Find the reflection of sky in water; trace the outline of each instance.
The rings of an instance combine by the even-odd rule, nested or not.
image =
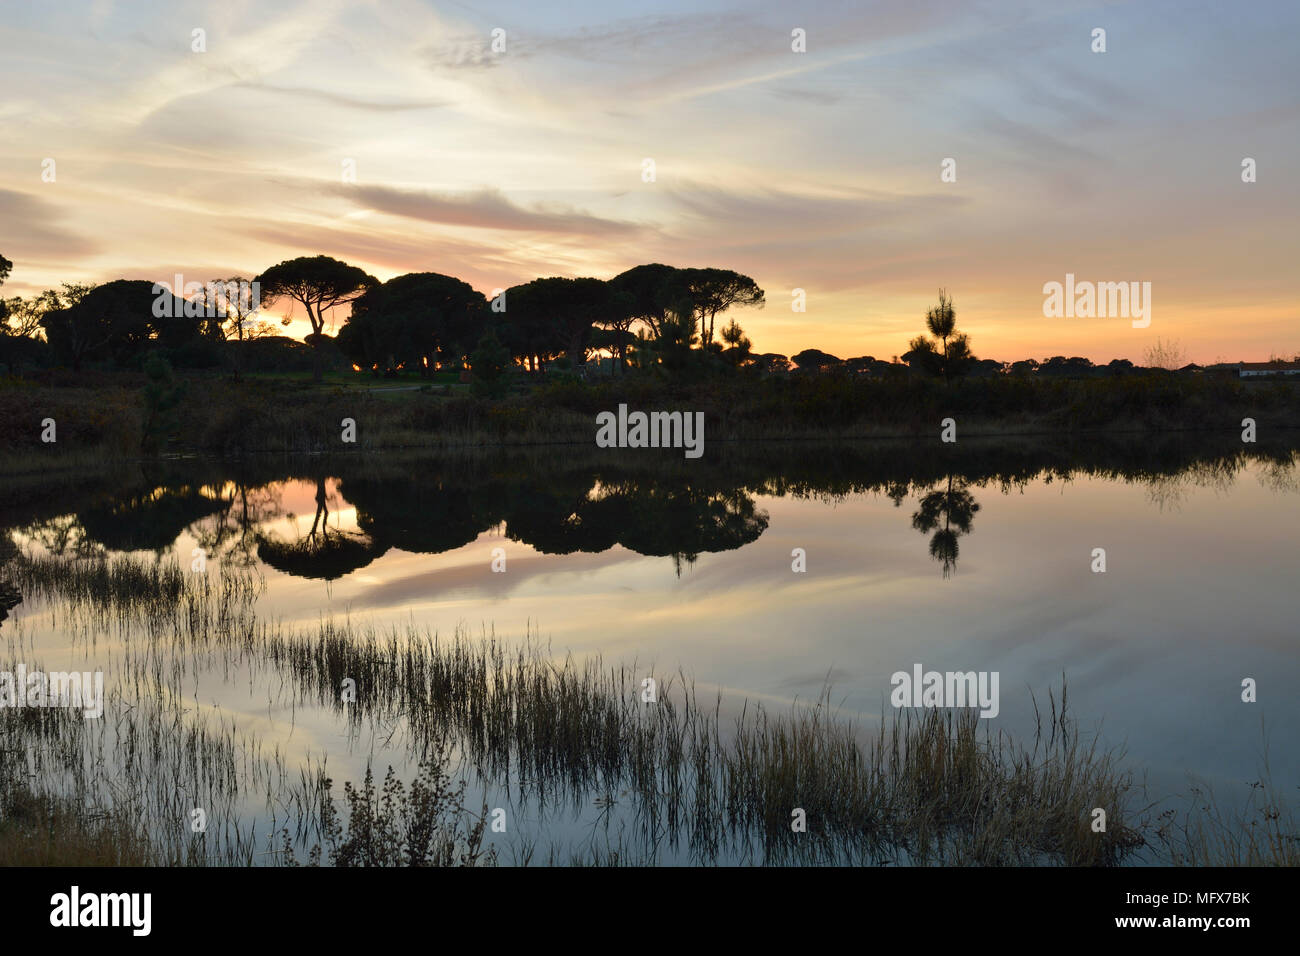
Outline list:
[[[1288,730],[1300,724],[1300,646],[1296,645],[1298,524],[1293,495],[1268,491],[1247,471],[1229,489],[1191,488],[1175,505],[1154,503],[1148,486],[1095,479],[1030,483],[1023,492],[972,487],[979,509],[952,576],[945,581],[923,535],[912,528],[915,496],[896,506],[885,496],[855,496],[834,504],[788,498],[758,498],[771,523],[757,541],[738,550],[701,556],[677,575],[672,558],[640,556],[618,546],[599,554],[544,555],[496,530],[459,549],[435,555],[390,550],[365,567],[329,584],[268,570],[264,614],[308,628],[327,615],[381,627],[414,625],[450,635],[459,624],[516,642],[533,628],[559,653],[602,654],[607,663],[654,663],[657,673],[687,672],[705,698],[714,690],[776,705],[815,698],[829,675],[834,701],[872,723],[886,705],[895,670],[995,670],[1001,673],[1001,714],[994,724],[1021,736],[1032,732],[1031,688],[1045,709],[1047,691],[1068,676],[1070,710],[1088,729],[1100,727],[1108,743],[1122,743],[1156,795],[1185,790],[1189,773],[1208,781],[1224,798],[1243,792],[1242,782],[1257,779],[1266,726],[1275,780],[1284,791],[1294,787],[1300,747]],[[327,753],[336,782],[359,776],[372,740],[351,741],[326,713],[269,703],[280,678],[217,669],[185,684],[194,699],[240,713],[240,723],[293,752]],[[67,660],[37,605],[18,608],[48,668]],[[282,488],[281,503],[303,533],[312,525],[315,487],[297,481]],[[330,526],[355,527],[355,512],[330,488]],[[1240,682],[1247,675],[1259,681],[1259,704],[1240,703]],[[1092,548],[1106,548],[1108,573],[1090,573]],[[807,574],[791,572],[791,550],[807,551]],[[491,551],[504,547],[509,570],[492,573]],[[186,535],[175,546],[186,567],[193,541]],[[287,539],[296,536],[287,518],[272,524]],[[400,755],[375,751],[379,769]]]

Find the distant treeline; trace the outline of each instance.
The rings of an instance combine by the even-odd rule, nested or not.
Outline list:
[[[735,306],[764,306],[764,292],[751,277],[723,268],[677,268],[657,263],[636,266],[610,279],[545,277],[494,292],[491,299],[455,277],[430,272],[405,274],[382,283],[359,268],[326,256],[287,259],[253,278],[226,277],[182,290],[143,280],[115,280],[102,285],[67,284],[32,297],[0,300],[0,362],[12,374],[43,368],[142,369],[148,356],[161,355],[175,368],[297,372],[354,369],[388,377],[469,371],[478,394],[503,396],[520,378],[618,375],[635,369],[664,380],[697,381],[741,371],[759,375],[838,371],[875,377],[918,374],[946,379],[1014,375],[1089,377],[1130,373],[1138,367],[1124,358],[1099,367],[1081,356],[1010,362],[976,358],[967,336],[956,331],[953,303],[945,292],[924,319],[932,337],[919,336],[890,361],[866,355],[844,359],[812,347],[790,356],[758,351],[735,319],[721,320]],[[276,302],[301,306],[313,330],[302,343],[281,335],[260,316]],[[1168,369],[1182,367],[1177,349],[1162,348],[1148,357],[1148,365]],[[325,333],[330,313],[346,303],[352,310],[334,338]],[[0,284],[13,266],[0,256]],[[587,361],[606,355],[594,368]]]
[[[641,265],[610,279],[544,277],[494,293],[492,301],[460,279],[435,273],[411,273],[382,282],[358,268],[322,255],[285,261],[252,278],[218,278],[182,299],[158,282],[119,279],[100,286],[66,284],[31,298],[4,300],[0,361],[17,371],[26,366],[142,368],[146,355],[159,353],[175,367],[298,370],[305,355],[260,318],[261,311],[279,301],[302,306],[313,331],[305,338],[314,371],[341,364],[381,374],[470,370],[483,385],[497,385],[513,367],[538,372],[557,362],[566,370],[580,369],[593,352],[605,351],[620,367],[656,365],[683,370],[697,351],[734,367],[754,363],[750,342],[734,322],[721,329],[717,317],[735,305],[763,305],[764,293],[752,279],[730,270]],[[328,314],[346,303],[352,310],[335,339],[325,334]],[[1,260],[0,282],[12,266]]]

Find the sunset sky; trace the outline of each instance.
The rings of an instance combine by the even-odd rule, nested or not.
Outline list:
[[[61,282],[249,276],[284,258],[327,253],[384,278],[419,270],[457,275],[485,294],[542,275],[609,277],[640,262],[731,268],[752,276],[767,292],[766,308],[734,313],[759,350],[791,354],[807,347],[887,359],[903,352],[944,286],[979,357],[1009,360],[1058,354],[1139,360],[1157,337],[1179,340],[1193,361],[1254,360],[1300,352],[1296,282],[1300,116],[1300,5],[1290,1],[1229,3],[918,2],[719,3],[708,0],[517,2],[105,2],[0,5],[0,252],[16,264],[2,295],[30,294]],[[1122,318],[1043,318],[1044,282],[1077,279],[1152,283],[1152,324],[1139,330]],[[1242,183],[1243,158],[1256,160],[1258,182]],[[940,164],[955,158],[957,182],[940,182]],[[807,312],[791,311],[792,289],[806,290]],[[807,53],[791,51],[793,29],[806,30]],[[1091,52],[1095,27],[1105,28],[1107,53]],[[206,31],[206,52],[192,52],[193,30]],[[505,30],[505,52],[491,51],[493,29]],[[41,180],[45,159],[55,159],[55,181]],[[644,159],[655,162],[656,181],[642,181]],[[344,182],[344,161],[355,161],[356,182]]]

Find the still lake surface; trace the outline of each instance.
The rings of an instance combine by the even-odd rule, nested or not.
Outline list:
[[[1243,798],[1267,754],[1278,789],[1295,795],[1300,767],[1300,461],[1290,450],[1263,455],[1194,447],[979,450],[945,455],[887,442],[845,448],[785,447],[713,462],[706,473],[665,455],[592,459],[590,450],[406,461],[264,462],[244,471],[210,463],[171,462],[67,487],[15,493],[0,514],[14,543],[30,553],[128,554],[189,568],[196,548],[204,549],[211,570],[224,562],[246,566],[265,578],[257,614],[290,627],[313,629],[324,619],[391,628],[496,635],[510,643],[535,634],[555,652],[689,675],[703,699],[722,693],[724,714],[756,700],[777,711],[817,698],[827,684],[842,714],[870,728],[890,712],[891,675],[897,671],[997,671],[1001,680],[997,729],[1032,737],[1035,711],[1066,677],[1071,712],[1085,730],[1118,747],[1153,801],[1204,784],[1228,804]],[[410,772],[409,759],[374,730],[357,733],[326,708],[278,699],[282,677],[241,666],[197,668],[185,678],[186,697],[279,747],[288,763],[325,756],[335,780],[359,780],[368,760]],[[11,645],[49,669],[104,669],[108,683],[123,678],[122,634],[72,635],[59,601],[29,598],[2,625]],[[521,808],[517,827],[542,843],[573,844],[588,839],[600,815],[591,793],[571,807]],[[471,780],[471,796],[499,800],[493,784]],[[1257,703],[1241,701],[1245,678],[1257,681]],[[1094,549],[1104,549],[1106,571],[1096,574]],[[791,570],[800,548],[807,571]],[[660,861],[687,862],[683,850]],[[252,799],[239,812],[258,815]]]

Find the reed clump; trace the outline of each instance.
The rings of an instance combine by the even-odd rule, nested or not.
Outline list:
[[[327,621],[313,634],[293,635],[267,629],[247,636],[241,651],[291,674],[304,702],[334,709],[351,724],[401,722],[414,748],[453,738],[480,779],[508,782],[535,801],[585,803],[595,794],[623,791],[647,841],[686,846],[698,860],[742,857],[769,862],[863,862],[1114,865],[1144,843],[1127,815],[1131,781],[1120,769],[1121,754],[1101,749],[1097,739],[1085,740],[1055,695],[1030,747],[982,728],[975,711],[902,713],[883,723],[873,741],[831,708],[828,697],[780,716],[747,707],[731,728],[720,717],[721,700],[702,703],[686,678],[652,674],[660,689],[655,704],[641,702],[642,674],[630,666],[608,667],[598,658],[557,660],[538,642],[511,649],[490,636],[476,640],[461,632],[448,639],[412,630],[382,633]],[[1107,809],[1107,831],[1092,833],[1088,814],[1098,805]],[[808,834],[791,830],[791,813],[800,808],[807,814]],[[348,677],[356,681],[357,700],[344,703],[338,689]]]
[[[1244,804],[1229,807],[1222,804],[1209,788],[1193,787],[1187,796],[1184,810],[1169,809],[1159,815],[1152,841],[1158,847],[1160,859],[1169,865],[1182,867],[1229,866],[1300,866],[1300,822],[1275,783],[1266,765],[1263,779],[1250,782]]]

